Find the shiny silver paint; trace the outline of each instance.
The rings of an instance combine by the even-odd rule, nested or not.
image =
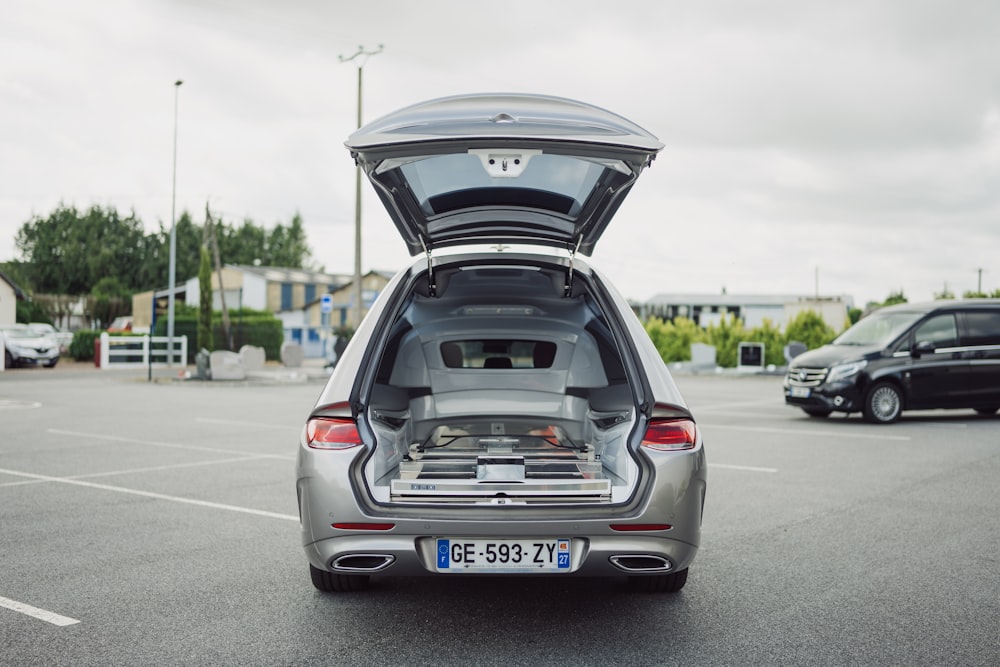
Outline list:
[[[412,254],[427,253],[397,274],[382,292],[338,362],[310,417],[353,419],[364,445],[340,450],[310,448],[304,428],[297,458],[297,491],[303,546],[320,590],[356,590],[332,575],[425,575],[437,573],[436,538],[570,539],[572,550],[568,575],[660,576],[670,591],[680,590],[699,545],[707,479],[704,446],[698,429],[692,449],[665,451],[639,446],[653,418],[694,420],[660,356],[626,300],[585,261],[624,197],[663,145],[653,135],[614,113],[565,99],[530,95],[474,95],[436,100],[391,113],[351,135],[346,145],[377,191]],[[546,362],[520,351],[528,366],[503,367],[447,362],[443,348],[456,344],[485,355],[491,340],[521,343],[521,338],[539,341],[555,350]],[[494,433],[538,440],[537,425],[567,433],[565,438],[512,446],[541,452],[542,464],[529,480],[525,456],[482,461],[475,457],[481,446],[488,460],[509,438],[483,437]],[[439,452],[476,471],[471,481],[427,489],[409,479],[443,480],[439,468],[423,468],[423,458]],[[602,484],[560,484],[559,461],[581,478],[605,480]],[[473,244],[497,244],[493,252],[466,250],[440,256],[435,249]],[[479,444],[453,448],[454,432]],[[530,244],[530,249],[512,251],[506,244]]]

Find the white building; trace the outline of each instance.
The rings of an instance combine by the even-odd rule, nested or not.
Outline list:
[[[713,294],[658,294],[635,309],[642,320],[652,315],[667,320],[672,320],[677,317],[685,317],[704,327],[719,323],[725,315],[732,314],[747,328],[759,327],[767,320],[782,329],[801,312],[810,310],[821,315],[825,322],[838,332],[846,328],[850,322],[847,310],[853,307],[853,299],[845,295],[829,296],[777,295]]]

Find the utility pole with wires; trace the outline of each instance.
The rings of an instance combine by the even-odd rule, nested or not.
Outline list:
[[[362,170],[359,164],[356,169],[355,210],[355,248],[353,290],[354,310],[354,327],[355,331],[360,324],[363,312],[362,303],[361,269],[361,178]],[[383,49],[383,45],[379,43],[377,51],[366,51],[363,46],[359,46],[357,51],[349,57],[338,56],[340,63],[350,62],[358,59],[357,76],[357,127],[360,128],[362,124],[362,86],[363,68],[369,57],[381,53]]]

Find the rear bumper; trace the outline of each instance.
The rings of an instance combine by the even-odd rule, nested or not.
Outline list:
[[[395,576],[416,576],[444,574],[437,571],[435,559],[436,535],[359,535],[355,534],[316,542],[306,546],[306,554],[310,564],[319,569],[346,574],[365,574]],[[585,576],[652,575],[678,571],[688,567],[695,558],[697,546],[668,537],[626,534],[617,535],[570,536],[572,547],[570,569],[561,573],[544,572],[549,576]],[[503,572],[476,571],[475,574],[514,576],[533,576],[529,571]]]

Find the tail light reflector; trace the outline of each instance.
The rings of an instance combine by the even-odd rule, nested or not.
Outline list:
[[[335,523],[331,524],[333,528],[345,530],[366,530],[385,531],[393,529],[396,525],[393,523]]]
[[[668,524],[610,524],[609,526],[612,530],[619,531],[664,531],[672,529],[672,525]]]
[[[675,451],[691,449],[695,447],[697,439],[697,431],[695,423],[689,419],[671,419],[653,418],[649,424],[641,444],[651,449],[663,451]]]
[[[307,422],[306,435],[308,446],[315,449],[346,449],[359,446],[363,444],[354,421],[348,418],[335,418],[317,417],[311,419]]]

